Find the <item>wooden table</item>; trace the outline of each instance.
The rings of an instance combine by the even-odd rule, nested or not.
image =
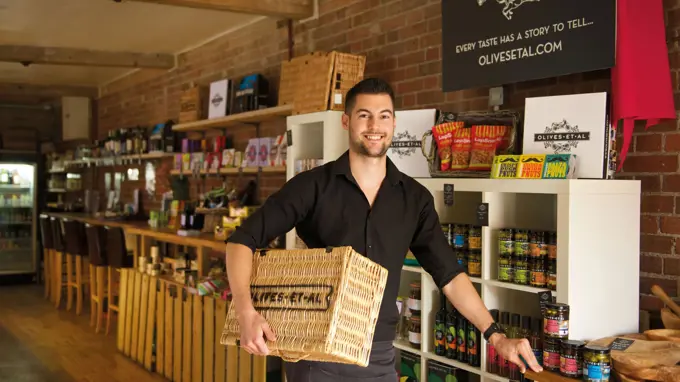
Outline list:
[[[152,240],[190,247],[196,248],[197,252],[198,276],[204,276],[208,273],[209,256],[205,250],[212,250],[224,253],[226,245],[224,241],[215,239],[213,234],[207,233],[202,233],[197,236],[181,236],[176,233],[178,231],[167,228],[155,228],[149,227],[147,221],[128,221],[99,218],[89,214],[81,213],[60,213],[48,212],[47,215],[58,218],[78,221],[92,225],[96,225],[122,228],[127,236],[132,238],[132,249],[134,253],[134,263],[137,268],[138,256],[147,256]]]

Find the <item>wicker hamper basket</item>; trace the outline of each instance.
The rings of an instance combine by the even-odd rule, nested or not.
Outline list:
[[[457,113],[442,112],[438,118],[437,125],[448,122],[460,121],[464,122],[467,127],[474,125],[505,125],[510,127],[509,136],[509,147],[505,150],[501,152],[496,152],[497,155],[504,154],[513,154],[520,151],[521,145],[519,141],[521,124],[521,115],[518,111],[503,110],[498,111],[464,112]],[[491,171],[458,170],[440,171],[440,164],[441,162],[438,154],[436,141],[432,137],[431,129],[422,136],[421,149],[428,162],[428,166],[431,177],[436,178],[488,178]],[[428,148],[426,143],[429,136],[431,139],[431,143]]]
[[[259,251],[254,255],[251,291],[255,308],[267,321],[277,337],[276,341],[267,343],[270,354],[291,362],[302,360],[323,361],[367,366],[380,307],[387,279],[387,270],[369,259],[357,253],[350,247],[337,247],[325,249],[284,250]],[[224,345],[236,345],[239,338],[239,328],[232,302],[228,311],[220,342]]]

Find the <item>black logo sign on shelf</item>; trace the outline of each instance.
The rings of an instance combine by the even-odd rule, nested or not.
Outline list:
[[[454,185],[452,184],[444,184],[444,202],[445,206],[453,206],[454,202]]]
[[[617,338],[611,343],[610,348],[612,350],[624,351],[630,347],[635,341],[631,339]]]
[[[501,85],[574,73],[610,68],[615,64],[615,27],[616,13],[615,0],[598,0],[596,7],[591,0],[442,0],[442,23],[443,91],[452,91],[470,88]]]
[[[476,212],[477,224],[481,226],[488,226],[489,224],[489,207],[488,203],[480,203],[477,207],[477,208]]]

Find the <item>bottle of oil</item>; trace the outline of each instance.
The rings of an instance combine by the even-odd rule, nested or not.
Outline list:
[[[520,318],[520,314],[513,313],[511,316],[511,321],[510,325],[509,330],[506,331],[507,337],[513,339],[517,339],[521,338]],[[508,378],[512,381],[519,381],[521,377],[521,373],[517,365],[509,361],[509,374]]]
[[[486,369],[489,373],[494,374],[499,374],[498,360],[498,356],[495,349],[491,343],[487,341],[487,350]],[[494,322],[499,323],[499,310],[493,308],[490,312]]]
[[[457,327],[458,331],[457,332],[457,358],[459,362],[467,363],[467,351],[466,347],[467,343],[467,320],[462,314],[458,314]]]
[[[447,313],[446,318],[446,357],[450,359],[457,360],[457,315],[456,311],[453,306],[452,309]]]
[[[446,356],[446,318],[447,314],[446,303],[446,297],[440,289],[440,295],[441,299],[440,304],[441,308],[436,314],[435,318],[434,337],[434,350],[436,355],[442,356]]]
[[[500,355],[498,355],[498,375],[507,378],[509,377],[509,362]],[[507,335],[509,329],[510,319],[510,312],[501,312],[500,326]]]
[[[468,328],[467,335],[467,346],[468,364],[475,367],[479,367],[481,363],[480,359],[481,355],[480,347],[481,343],[481,334],[479,330],[476,326],[469,322],[467,324]]]

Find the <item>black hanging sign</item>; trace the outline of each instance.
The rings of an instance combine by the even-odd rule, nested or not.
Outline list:
[[[445,206],[453,206],[454,202],[454,185],[452,184],[444,184],[444,200]]]
[[[477,224],[481,226],[488,226],[489,224],[489,207],[488,203],[481,203],[477,206],[476,215]]]
[[[616,11],[615,0],[591,0],[442,0],[442,53],[443,91],[449,91],[499,85],[608,68],[615,64],[615,32]]]

